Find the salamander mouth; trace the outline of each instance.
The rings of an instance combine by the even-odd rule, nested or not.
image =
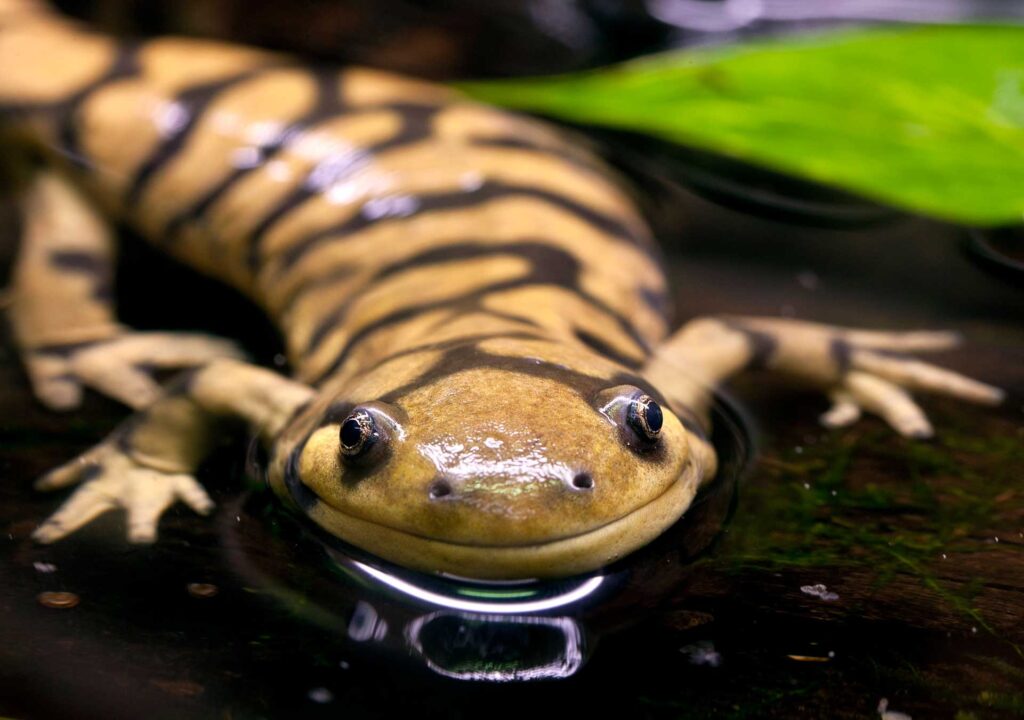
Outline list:
[[[442,572],[478,579],[509,579],[562,577],[591,571],[609,564],[650,542],[678,520],[690,505],[700,483],[700,472],[689,462],[682,474],[661,494],[617,519],[575,535],[516,545],[474,544],[435,539],[348,515],[322,501],[306,509],[306,514],[318,525],[340,539],[404,567],[425,572]]]

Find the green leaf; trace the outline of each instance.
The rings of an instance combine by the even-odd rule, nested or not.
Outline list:
[[[684,145],[705,149],[840,187],[890,204],[950,220],[981,225],[1017,223],[1024,219],[1024,27],[994,26],[923,27],[845,32],[722,48],[673,52],[577,75],[521,80],[460,83],[459,88],[480,100],[573,122],[641,132]]]

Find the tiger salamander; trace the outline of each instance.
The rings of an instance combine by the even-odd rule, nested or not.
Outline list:
[[[267,446],[269,484],[280,498],[328,532],[387,560],[419,570],[488,578],[560,576],[595,569],[640,548],[678,519],[717,468],[708,438],[710,389],[753,363],[820,386],[833,399],[824,424],[846,426],[866,410],[880,415],[905,436],[924,437],[933,431],[908,390],[934,391],[981,403],[998,402],[1001,391],[903,354],[947,348],[957,340],[951,333],[858,331],[784,319],[732,317],[694,319],[670,334],[665,276],[650,232],[630,197],[597,158],[542,122],[474,103],[448,88],[367,69],[309,66],[289,56],[216,42],[173,37],[125,43],[94,33],[33,0],[0,0],[0,112],[6,149],[28,148],[40,159],[22,198],[24,218],[8,316],[35,393],[51,409],[77,407],[85,386],[108,394],[138,411],[104,442],[38,481],[40,489],[81,486],[33,535],[41,543],[55,542],[109,509],[124,508],[130,541],[153,542],[161,512],[178,500],[205,514],[213,504],[192,473],[221,434],[244,420]],[[125,221],[162,251],[240,290],[269,314],[283,334],[293,377],[249,364],[230,342],[202,335],[135,331],[117,322],[110,296],[114,245],[108,220]],[[179,366],[187,370],[163,389],[149,371]]]

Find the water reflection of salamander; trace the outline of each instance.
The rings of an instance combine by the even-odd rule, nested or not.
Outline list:
[[[42,150],[43,160],[24,197],[23,247],[15,272],[11,321],[37,396],[55,410],[74,408],[88,385],[139,410],[105,442],[39,481],[44,489],[84,484],[34,535],[40,542],[54,542],[112,507],[126,508],[131,540],[152,541],[160,513],[178,499],[205,513],[212,503],[191,475],[227,421],[240,419],[258,431],[269,450],[271,484],[278,495],[331,533],[406,567],[483,577],[551,576],[597,568],[649,542],[680,516],[717,465],[707,434],[708,388],[754,363],[822,386],[834,399],[825,424],[847,425],[866,408],[909,437],[930,435],[930,424],[905,389],[935,391],[978,402],[998,402],[999,390],[898,354],[946,348],[956,340],[949,333],[853,331],[781,319],[697,318],[668,336],[664,277],[642,218],[600,162],[544,124],[463,100],[444,88],[368,70],[310,68],[290,57],[208,41],[166,38],[124,45],[82,29],[29,0],[0,0],[0,109],[11,138]],[[112,238],[97,210],[131,224],[160,249],[242,291],[262,306],[283,330],[294,378],[245,363],[226,342],[201,336],[135,332],[116,322],[111,302]],[[193,368],[163,391],[143,368],[181,366]]]

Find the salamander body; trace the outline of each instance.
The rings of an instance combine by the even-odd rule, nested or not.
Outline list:
[[[708,392],[729,375],[755,362],[821,385],[833,394],[832,425],[850,422],[861,407],[882,414],[904,435],[927,435],[931,426],[900,386],[941,391],[984,403],[998,400],[998,390],[892,352],[948,347],[948,332],[884,333],[757,318],[699,318],[670,335],[665,279],[651,234],[627,193],[599,159],[540,122],[470,102],[442,87],[369,70],[306,66],[292,57],[188,38],[122,43],[90,32],[27,0],[0,0],[0,114],[12,147],[31,147],[45,158],[25,194],[24,246],[15,272],[12,326],[38,397],[57,410],[77,405],[83,384],[107,392],[139,410],[107,442],[39,481],[44,488],[86,482],[35,534],[41,542],[55,541],[112,506],[126,508],[131,539],[151,541],[161,512],[178,498],[205,512],[211,502],[191,475],[227,418],[241,418],[257,431],[269,450],[269,483],[283,500],[331,533],[382,557],[417,569],[480,577],[530,577],[571,574],[600,567],[643,545],[677,520],[716,468],[708,438]],[[263,308],[283,332],[293,378],[250,365],[226,342],[201,336],[135,332],[115,322],[109,286],[113,254],[108,218],[128,223],[164,252],[239,289]],[[192,368],[165,389],[139,368],[154,365]]]

